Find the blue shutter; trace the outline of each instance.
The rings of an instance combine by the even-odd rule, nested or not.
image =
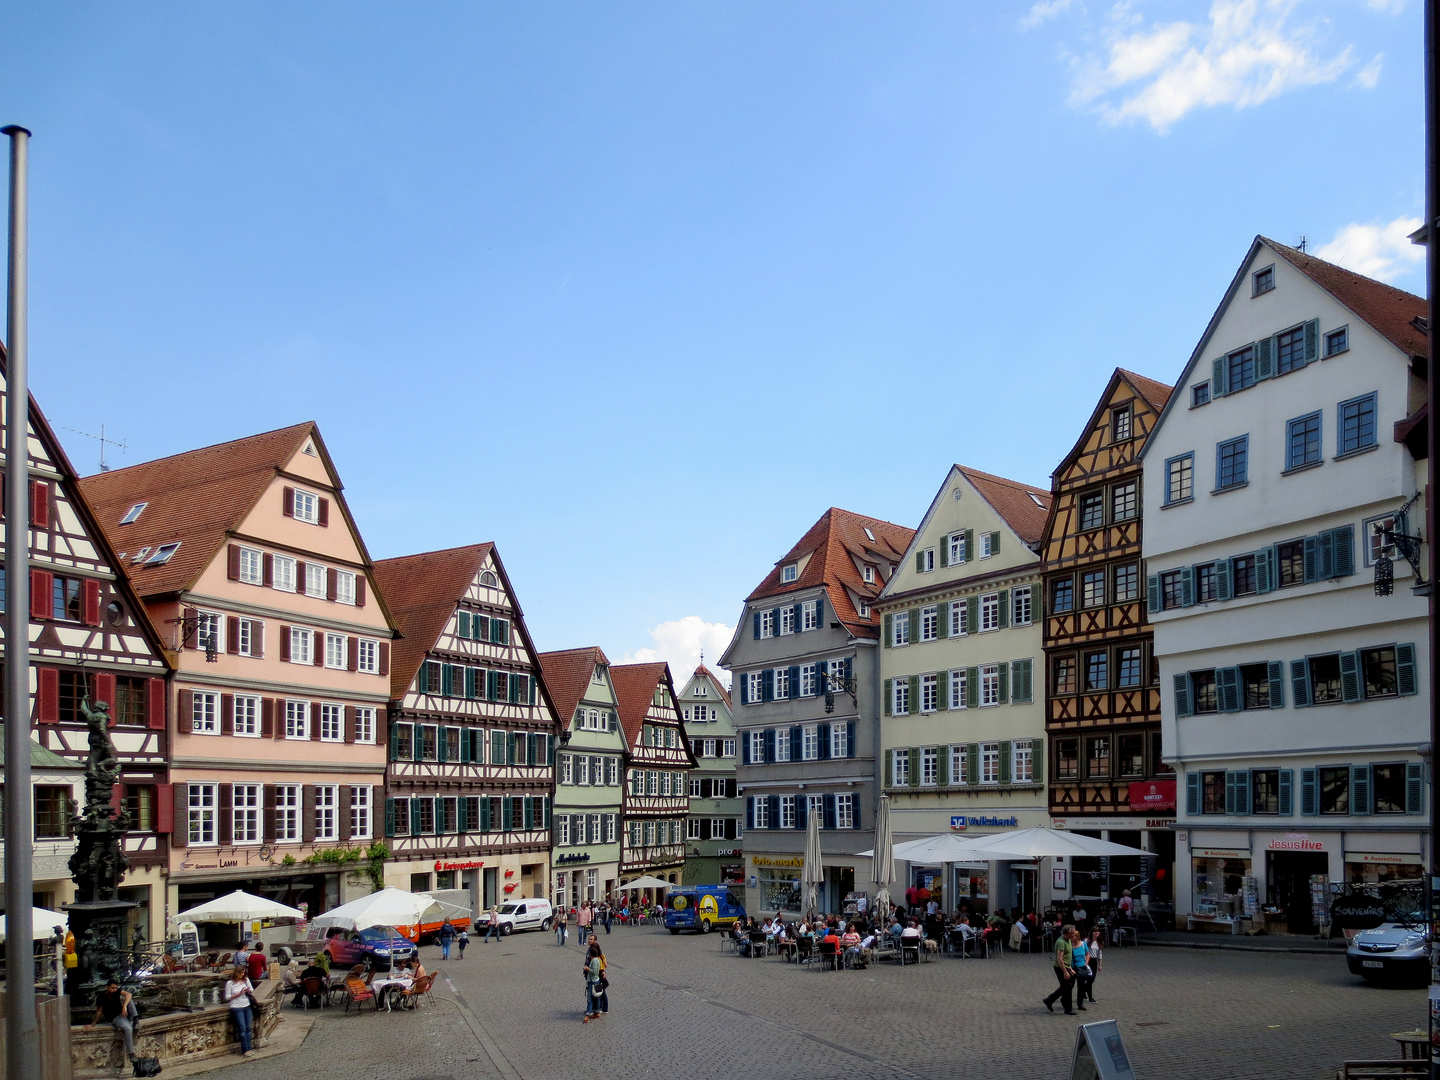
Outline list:
[[[1224,812],[1228,815],[1235,815],[1235,772],[1228,769],[1225,773],[1225,793]]]
[[[1228,357],[1219,357],[1212,362],[1212,396],[1216,398],[1228,395]]]
[[[816,599],[817,613],[817,629],[825,629],[825,624],[824,612],[825,608],[825,600],[823,594]]]
[[[1318,354],[1319,319],[1307,321],[1304,325],[1304,359],[1306,364],[1316,359]]]
[[[1267,666],[1267,676],[1269,687],[1270,708],[1277,709],[1284,707],[1284,666],[1282,661],[1268,661]]]
[[[745,801],[746,803],[746,827],[747,831],[753,831],[755,827],[755,813],[754,808],[755,798],[752,796],[747,796]]]
[[[1415,695],[1418,691],[1418,682],[1416,664],[1416,652],[1414,643],[1402,643],[1395,646],[1397,677],[1397,693],[1401,696]]]
[[[1147,577],[1147,596],[1148,602],[1147,606],[1150,613],[1158,612],[1161,608],[1161,594],[1158,575],[1152,574]]]
[[[762,674],[762,701],[769,702],[774,699],[774,669],[765,669]]]
[[[763,751],[765,763],[773,763],[775,760],[775,746],[776,730],[772,728],[766,728],[763,734]]]
[[[1283,769],[1279,771],[1278,800],[1278,815],[1287,817],[1293,816],[1293,770]]]
[[[794,699],[801,696],[800,665],[792,665],[789,669],[790,698]],[[797,621],[797,626],[800,625]]]
[[[856,725],[854,721],[848,721],[846,725],[847,729],[847,758],[856,758]]]
[[[1273,546],[1253,553],[1255,564],[1256,592],[1260,594],[1271,592],[1275,586],[1275,559]]]
[[[1193,606],[1195,602],[1194,573],[1193,567],[1187,566],[1182,568],[1180,573],[1181,597],[1181,607]]]
[[[1320,580],[1320,569],[1318,537],[1314,536],[1305,536],[1304,541],[1304,579],[1307,584]]]
[[[1334,561],[1333,572],[1336,577],[1348,576],[1355,572],[1354,553],[1354,525],[1347,525],[1331,530],[1333,538]]]
[[[742,754],[741,761],[743,765],[751,765],[751,741],[749,732],[741,732],[740,737]]]
[[[761,616],[758,611],[753,614],[753,638],[759,641],[761,633]]]
[[[736,676],[739,683],[740,695],[741,704],[749,704],[749,679],[747,674],[741,673]]]
[[[1249,815],[1251,811],[1250,774],[1249,770],[1236,770],[1235,775],[1235,807],[1234,814],[1243,816]]]
[[[824,794],[823,799],[823,815],[822,828],[829,830],[835,829],[837,825],[836,798],[835,794]]]
[[[1360,661],[1358,652],[1343,652],[1339,655],[1341,680],[1342,700],[1347,703],[1359,702],[1363,696],[1360,680]]]
[[[1228,559],[1222,559],[1213,564],[1217,599],[1222,600],[1228,600],[1232,598],[1232,584],[1231,565]]]
[[[398,760],[399,740],[399,730],[397,724],[391,723],[389,726],[389,743],[390,747],[389,756],[391,761]]]
[[[794,818],[796,830],[805,830],[808,826],[808,798],[803,794],[795,796],[795,805],[796,809]]]
[[[1186,812],[1188,816],[1196,816],[1200,815],[1201,797],[1200,781],[1201,781],[1200,773],[1190,772],[1186,774]]]
[[[1193,710],[1190,677],[1187,673],[1178,673],[1173,676],[1174,688],[1175,711],[1177,717],[1187,717],[1192,715]]]
[[[1274,376],[1274,354],[1272,338],[1264,338],[1254,343],[1255,372],[1257,381],[1269,379]]]
[[[1301,769],[1301,814],[1307,816],[1313,816],[1318,813],[1317,772],[1316,768],[1311,767]]]
[[[1313,704],[1312,699],[1308,660],[1303,659],[1290,661],[1290,670],[1293,704],[1295,708],[1308,707]]]
[[[796,761],[801,760],[803,749],[803,729],[798,725],[791,727],[789,732],[790,750],[790,761]]]
[[[1318,578],[1323,581],[1335,577],[1334,540],[1334,530],[1325,530],[1318,534],[1317,540],[1318,546]]]
[[[779,795],[773,795],[768,797],[769,823],[769,828],[774,829],[779,828]]]
[[[1217,706],[1219,712],[1231,713],[1241,711],[1240,684],[1240,672],[1238,667],[1216,668],[1215,673],[1217,692]]]
[[[818,727],[819,744],[818,751],[819,760],[829,760],[831,756],[831,745],[830,741],[831,733],[831,725],[828,723],[820,723]]]
[[[1424,812],[1424,766],[1420,763],[1406,763],[1406,814],[1420,814]]]
[[[1351,765],[1350,811],[1352,815],[1370,815],[1372,811],[1371,802],[1371,767],[1367,764]]]

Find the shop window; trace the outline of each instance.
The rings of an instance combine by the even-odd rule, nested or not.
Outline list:
[[[1086,779],[1103,779],[1110,777],[1110,753],[1111,745],[1109,736],[1091,737],[1087,742],[1087,754]]]
[[[1253,770],[1251,777],[1251,813],[1257,815],[1277,815],[1279,811],[1279,771],[1272,769],[1267,770]]]
[[[1058,695],[1073,695],[1076,690],[1076,658],[1072,656],[1061,656],[1053,659],[1053,694]]]
[[[1391,647],[1361,650],[1361,662],[1364,678],[1364,691],[1366,699],[1396,696],[1398,691],[1395,649]]]
[[[1143,777],[1145,773],[1145,737],[1141,734],[1121,734],[1117,740],[1117,764],[1119,776],[1128,778]]]
[[[1055,741],[1056,779],[1077,779],[1079,775],[1078,748],[1078,739],[1059,739]]]
[[[1342,701],[1340,662],[1338,653],[1308,658],[1310,674],[1312,700],[1316,705]]]
[[[1225,813],[1226,774],[1222,771],[1202,773],[1202,802],[1201,813],[1208,815]]]
[[[1270,687],[1267,664],[1261,664],[1241,665],[1240,671],[1244,692],[1244,709],[1270,709]]]
[[[1193,710],[1196,714],[1205,713],[1214,713],[1218,711],[1218,703],[1216,682],[1214,670],[1190,672],[1190,677],[1194,698]]]
[[[1348,815],[1350,811],[1350,786],[1351,770],[1348,766],[1322,768],[1318,769],[1319,785],[1319,810],[1322,815]]]
[[[1300,539],[1277,545],[1276,551],[1277,557],[1278,583],[1279,587],[1285,587],[1304,584],[1305,580],[1304,567],[1304,540]]]
[[[1406,765],[1402,763],[1375,764],[1371,767],[1373,808],[1375,814],[1404,814],[1406,809]]]

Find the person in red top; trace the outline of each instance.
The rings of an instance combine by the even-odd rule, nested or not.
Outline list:
[[[247,958],[248,975],[252,983],[257,983],[268,978],[268,970],[269,964],[263,941],[256,940]]]

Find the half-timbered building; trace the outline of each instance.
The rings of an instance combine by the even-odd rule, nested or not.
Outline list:
[[[157,803],[161,826],[170,831],[168,914],[240,887],[318,913],[372,887],[364,874],[347,872],[381,834],[375,811],[383,793],[391,621],[372,585],[371,562],[344,498],[340,480],[314,423],[302,424],[85,478],[81,486],[112,546],[118,548],[155,627],[176,659],[170,786]],[[221,942],[235,929],[213,924],[201,928]]]
[[[687,775],[695,766],[667,662],[611,666],[610,674],[617,698],[619,720],[626,739],[628,754],[622,824],[621,883],[649,874],[672,883],[680,883],[686,854],[685,835],[689,800]]]
[[[169,819],[158,802],[167,782],[166,683],[171,664],[122,566],[80,490],[80,481],[58,440],[32,396],[29,406],[28,459],[30,478],[30,625],[32,718],[36,742],[52,753],[31,755],[41,768],[34,775],[34,890],[38,902],[49,908],[74,899],[67,858],[73,850],[69,824],[74,768],[88,753],[87,729],[80,706],[86,701],[107,703],[111,717],[111,737],[122,765],[119,794],[131,813],[131,832],[124,845],[132,867],[122,883],[121,897],[137,904],[131,922],[151,938],[163,931],[163,888]],[[56,755],[71,762],[72,773],[54,772]],[[3,596],[4,571],[0,568],[0,600]]]
[[[1119,843],[1157,852],[1158,866],[1168,871],[1154,883],[1168,902],[1174,851],[1175,782],[1173,769],[1163,760],[1160,739],[1160,695],[1153,655],[1153,633],[1148,623],[1142,561],[1141,450],[1171,392],[1171,387],[1118,368],[1109,380],[1077,443],[1052,475],[1053,499],[1042,552],[1045,574],[1046,726],[1050,752],[1049,803],[1056,825],[1091,831]],[[1070,894],[1087,898],[1118,897],[1124,888],[1138,888],[1146,878],[1140,858],[1076,859],[1069,872]]]
[[[504,899],[549,896],[548,874],[556,718],[518,600],[494,544],[485,543],[379,561],[375,576],[401,631],[392,666],[388,782],[384,825],[393,855],[386,868],[386,883],[413,891],[462,888],[469,891],[476,911]]]
[[[578,908],[583,902],[611,898],[619,881],[621,844],[620,825],[624,799],[626,737],[620,726],[608,659],[598,646],[540,654],[546,685],[553,697],[560,726],[555,772],[555,807],[552,829],[552,870],[555,904]]]

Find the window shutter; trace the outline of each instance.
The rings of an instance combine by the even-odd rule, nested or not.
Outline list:
[[[831,756],[831,741],[832,725],[828,723],[820,723],[818,727],[818,752],[820,760],[829,760]]]
[[[823,799],[823,815],[822,828],[832,830],[837,827],[836,798],[835,794],[824,794]]]
[[[1032,768],[1032,784],[1042,785],[1045,780],[1044,760],[1045,750],[1044,740],[1039,738],[1031,740]]]
[[[506,733],[506,755],[505,764],[513,766],[516,762],[516,733],[512,731]]]
[[[1317,771],[1315,767],[1301,769],[1301,814],[1307,816],[1313,816],[1318,813],[1317,800]]]
[[[971,596],[965,599],[966,607],[966,625],[967,633],[975,633],[979,625],[978,619],[979,605],[979,600],[978,596]]]
[[[937,626],[937,637],[940,639],[946,639],[949,635],[949,603],[944,602],[937,604],[936,620]]]
[[[351,798],[352,787],[348,785],[339,785],[337,793],[336,819],[338,840],[348,842],[351,838],[353,828]]]
[[[1342,700],[1347,703],[1359,702],[1362,698],[1362,689],[1360,681],[1360,653],[1356,652],[1342,652],[1339,657],[1340,665]]]
[[[800,665],[792,665],[789,669],[789,691],[791,700],[800,696]],[[800,625],[797,620],[797,626]]]
[[[1232,598],[1232,582],[1231,565],[1229,559],[1221,559],[1213,564],[1217,599],[1222,600],[1228,600]]]
[[[741,763],[745,765],[752,765],[751,756],[751,740],[749,732],[742,732],[740,735],[741,748],[742,752],[741,757]]]
[[[1257,381],[1271,378],[1274,374],[1273,347],[1273,338],[1264,338],[1254,343],[1255,371]]]
[[[1013,703],[1031,703],[1033,699],[1033,659],[1028,658],[1012,662],[1012,676],[1011,699]]]
[[[762,675],[762,701],[769,702],[774,699],[774,669],[765,669]]]
[[[773,795],[768,797],[769,823],[769,828],[774,829],[779,828],[779,795]]]
[[[846,721],[847,737],[846,741],[847,749],[847,758],[856,758],[856,725],[854,721]]]
[[[398,725],[392,725],[389,732],[389,760],[394,761],[399,760],[399,738]]]
[[[917,574],[923,572],[923,551],[917,551],[915,558],[915,570]]]
[[[170,846],[177,848],[185,848],[188,844],[188,783],[176,783],[170,786],[173,790],[173,796],[170,802]],[[162,820],[161,825],[166,824]]]
[[[395,798],[386,798],[385,805],[384,835],[388,838],[395,836]]]
[[[966,669],[966,702],[967,708],[978,708],[979,694],[979,667],[971,667]]]
[[[997,530],[991,533],[991,556],[1000,554],[1001,546],[1001,531]]]
[[[312,653],[312,662],[314,666],[324,666],[325,658],[326,634],[321,631],[311,631]]]
[[[793,615],[794,633],[802,633],[804,628],[803,615],[803,603],[797,602],[793,607]]]
[[[269,738],[274,738],[276,734],[275,729],[275,698],[264,698],[261,702],[262,725],[261,730],[262,737]]]
[[[1308,707],[1312,705],[1308,660],[1291,660],[1290,667],[1291,686],[1294,707]]]
[[[146,708],[147,714],[147,727],[152,730],[164,730],[166,726],[166,681],[162,678],[149,678],[147,682]]]
[[[1420,814],[1424,812],[1424,766],[1420,763],[1406,763],[1406,814]]]
[[[53,575],[46,571],[32,569],[30,580],[30,613],[33,619],[49,619],[53,617]]]
[[[1368,816],[1372,813],[1371,800],[1371,767],[1367,764],[1351,765],[1350,810],[1352,815]]]
[[[1215,674],[1217,687],[1218,711],[1229,713],[1241,711],[1240,689],[1240,673],[1238,667],[1216,668]]]
[[[193,691],[188,689],[181,689],[177,695],[177,719],[176,728],[178,733],[185,734],[193,733]]]
[[[1003,739],[999,744],[999,783],[1006,786],[1012,782],[1012,742]]]
[[[937,784],[941,787],[949,786],[951,782],[949,765],[950,757],[949,746],[937,746]]]
[[[1009,598],[1010,594],[1008,589],[1004,589],[999,591],[998,602],[998,626],[1003,629],[1009,626]]]
[[[1194,578],[1193,567],[1188,566],[1181,568],[1180,577],[1181,607],[1193,606],[1195,602]]]
[[[808,826],[808,798],[803,794],[795,796],[795,812],[793,820],[793,827],[797,830],[805,830]]]
[[[344,743],[353,744],[356,740],[356,709],[352,706],[345,706],[343,710],[343,722],[342,735]],[[348,806],[348,802],[343,805]]]
[[[912,644],[920,641],[920,611],[917,607],[909,610],[906,614],[908,618],[909,630],[909,640]]]
[[[949,537],[946,536],[941,538],[939,545],[939,566],[945,569],[948,565],[948,559]]]
[[[227,616],[225,620],[226,628],[226,652],[232,655],[238,654],[239,648],[239,618],[234,616]]]
[[[1212,396],[1216,398],[1225,396],[1228,392],[1228,359],[1223,356],[1212,361]]]
[[[1190,677],[1188,673],[1176,673],[1173,677],[1174,689],[1175,711],[1177,717],[1187,717],[1192,715],[1192,701]]]
[[[1303,563],[1304,567],[1304,579],[1306,583],[1312,583],[1320,579],[1319,539],[1315,536],[1305,536],[1304,541]]]
[[[363,573],[357,573],[355,585],[355,606],[358,608],[364,608],[366,601],[366,583],[367,579]],[[381,674],[387,674],[387,671],[382,671]]]
[[[37,668],[37,722],[43,724],[55,724],[59,722],[58,709],[59,675],[58,669],[45,667]]]
[[[290,517],[294,518],[294,488],[289,486],[282,487],[282,512],[284,516]]]
[[[979,764],[979,743],[969,743],[966,748],[967,783],[973,785],[978,784],[980,779]]]
[[[328,527],[329,519],[329,499],[322,497],[318,499],[318,508],[317,519],[319,527]]]
[[[1257,592],[1263,594],[1274,590],[1279,586],[1277,570],[1278,564],[1274,545],[1255,552]]]
[[[233,735],[234,700],[234,694],[222,694],[220,696],[220,731],[222,735]]]
[[[883,647],[888,648],[892,647],[893,643],[893,613],[885,613],[883,620],[883,639],[882,643]]]
[[[441,692],[443,697],[449,697],[454,696],[452,692],[453,686],[453,666],[449,664],[440,664],[441,676]]]
[[[338,574],[336,570],[332,569],[326,569],[326,598],[330,601],[335,601],[338,597]]]
[[[761,630],[761,615],[758,611],[753,614],[753,638],[759,641]]]
[[[735,676],[739,686],[739,695],[741,704],[749,704],[748,688],[749,684],[748,674],[742,673]]]
[[[1200,812],[1200,798],[1201,794],[1200,785],[1201,775],[1190,771],[1186,776],[1186,812],[1188,816],[1198,816]]]
[[[101,588],[99,580],[85,579],[82,586],[83,600],[83,621],[86,625],[94,627],[101,624],[100,612],[101,608]]]
[[[388,676],[390,672],[390,644],[384,640],[379,643],[379,670],[378,674],[382,676]]]
[[[1418,684],[1416,664],[1416,651],[1413,643],[1402,643],[1395,646],[1397,674],[1397,692],[1399,696],[1409,696],[1418,693]]]
[[[51,491],[49,482],[31,480],[31,526],[36,529],[48,529],[50,524],[50,513]]]
[[[358,669],[358,637],[346,637],[346,670],[350,672],[356,672]]]
[[[1325,530],[1317,535],[1318,555],[1318,578],[1323,581],[1335,577],[1334,543],[1334,530]]]
[[[1304,356],[1306,364],[1316,359],[1318,352],[1319,320],[1309,320],[1304,325]]]
[[[824,614],[825,608],[825,599],[823,594],[816,599],[816,617],[817,629],[825,629],[825,618]]]
[[[1347,525],[1332,530],[1334,554],[1334,573],[1336,577],[1349,576],[1355,572],[1354,555],[1354,525]]]
[[[763,747],[764,763],[772,763],[776,760],[775,739],[776,734],[775,729],[768,728],[764,730],[762,743]]]
[[[1003,662],[998,665],[998,700],[1000,704],[1007,704],[1009,701],[1009,663]]]
[[[492,831],[492,799],[487,797],[481,797],[479,800],[480,824],[480,831],[488,833]]]
[[[937,673],[936,679],[937,683],[937,711],[947,711],[949,707],[949,671],[942,671]]]
[[[884,761],[884,774],[882,778],[882,787],[894,787],[894,753],[893,749],[886,749],[884,752],[885,756]]]
[[[755,798],[752,796],[747,796],[745,800],[746,806],[746,827],[747,831],[753,831],[755,827],[754,820],[755,820],[754,807]]]
[[[302,842],[307,843],[314,843],[316,831],[316,790],[314,784],[304,784],[302,788],[302,805],[301,809],[302,827]]]
[[[909,695],[909,713],[912,715],[918,715],[921,711],[921,704],[919,696],[919,675],[913,675],[908,677]]]
[[[1248,816],[1251,811],[1250,788],[1250,772],[1246,770],[1237,770],[1235,774],[1235,811],[1236,815]]]
[[[273,585],[273,555],[266,553],[262,557],[262,580],[264,586],[269,587]]]
[[[908,786],[915,787],[920,785],[922,767],[921,748],[912,746],[909,750],[909,769]]]
[[[973,561],[975,557],[975,538],[973,529],[966,529],[964,532],[964,552],[965,558],[961,561]]]
[[[1293,770],[1283,769],[1279,771],[1278,800],[1278,815],[1283,816],[1293,816]]]
[[[282,624],[280,627],[280,660],[287,661],[291,659],[290,646],[290,627]]]
[[[1161,594],[1158,574],[1152,574],[1147,576],[1147,612],[1154,613],[1161,610]]]
[[[470,639],[471,635],[471,616],[468,611],[462,610],[458,612],[457,621],[457,632],[459,637],[466,639]]]
[[[1284,664],[1280,661],[1267,661],[1267,677],[1269,689],[1270,708],[1275,709],[1284,708]]]
[[[1225,814],[1230,815],[1236,814],[1236,783],[1235,779],[1236,775],[1235,771],[1227,770],[1225,774]]]

